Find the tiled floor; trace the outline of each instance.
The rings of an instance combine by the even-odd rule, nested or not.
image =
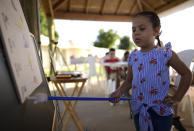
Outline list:
[[[77,112],[84,127],[85,131],[135,131],[135,127],[134,126],[133,121],[130,117],[130,113],[129,106],[127,102],[120,104],[115,105],[117,106],[111,106],[109,102],[105,101],[79,101],[76,107],[76,112]],[[92,84],[94,85],[90,88],[88,93],[87,94],[84,90],[81,96],[84,97],[103,97],[105,96],[104,91],[105,93],[104,88],[100,87],[96,84]],[[186,103],[186,108],[184,112],[180,112],[180,116],[183,118],[182,122],[187,131],[194,131],[194,129],[191,125],[191,120],[189,112],[188,103]],[[67,131],[77,131],[77,130],[72,120],[70,120],[70,122],[68,126]],[[65,108],[63,103],[62,102],[58,102],[60,106],[60,111],[63,112],[64,108]],[[192,96],[192,100],[194,101],[194,92],[193,90],[189,90]],[[70,94],[72,90],[72,89],[68,87],[66,91]],[[173,130],[176,131],[176,129]]]

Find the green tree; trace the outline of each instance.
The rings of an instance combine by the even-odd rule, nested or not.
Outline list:
[[[130,50],[134,49],[135,48],[136,48],[135,44],[131,41],[130,40],[129,36],[125,36],[121,38],[120,43],[118,46],[119,49]]]
[[[98,34],[97,39],[94,43],[94,46],[99,47],[110,48],[114,46],[117,39],[120,39],[120,36],[116,33],[118,32],[115,32],[111,29],[106,32],[102,29],[99,30],[99,36]]]
[[[49,37],[48,28],[48,21],[46,16],[42,9],[40,7],[40,28],[41,34],[45,35],[45,36]],[[59,36],[57,32],[55,30],[55,39],[58,40]]]

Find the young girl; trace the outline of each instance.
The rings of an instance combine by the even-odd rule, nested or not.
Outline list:
[[[134,122],[137,130],[146,131],[170,131],[172,123],[172,113],[173,115],[172,105],[180,102],[182,98],[188,89],[190,85],[192,76],[190,71],[187,67],[179,58],[175,52],[171,50],[171,43],[167,43],[164,47],[161,47],[159,38],[160,32],[160,20],[158,16],[153,12],[140,12],[134,16],[132,21],[133,39],[135,43],[141,50],[134,50],[130,55],[128,59],[128,72],[126,81],[114,92],[109,96],[117,98],[111,102],[115,103],[119,102],[121,96],[125,92],[132,88],[132,95],[131,108],[134,118]],[[169,73],[169,66],[175,69],[181,76],[181,80],[177,91],[174,96],[168,96],[168,89],[170,84]],[[159,40],[158,41],[157,47],[154,43],[155,39]]]

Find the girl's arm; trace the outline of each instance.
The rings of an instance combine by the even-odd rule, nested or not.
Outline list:
[[[130,87],[131,89],[133,75],[132,72],[132,67],[130,66],[128,66],[127,78],[126,79],[118,89],[112,93],[111,93],[109,97],[116,97],[117,99],[111,102],[116,103],[120,100],[120,98],[122,95],[124,93],[128,91],[129,91]]]
[[[180,59],[177,54],[173,51],[172,52],[172,56],[168,62],[167,65],[168,65],[175,69],[181,76],[180,82],[177,90],[175,94],[172,98],[167,98],[165,99],[166,103],[167,104],[171,104],[175,102],[180,102],[190,86],[192,78],[192,74],[190,70]]]

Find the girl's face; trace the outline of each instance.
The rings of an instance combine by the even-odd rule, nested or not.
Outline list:
[[[134,18],[132,22],[132,29],[133,33],[132,34],[133,40],[138,47],[141,47],[141,50],[148,50],[153,48],[154,44],[155,37],[157,36],[159,32],[159,28],[153,29],[152,23],[150,22],[149,18],[148,18],[145,16],[138,16]]]

